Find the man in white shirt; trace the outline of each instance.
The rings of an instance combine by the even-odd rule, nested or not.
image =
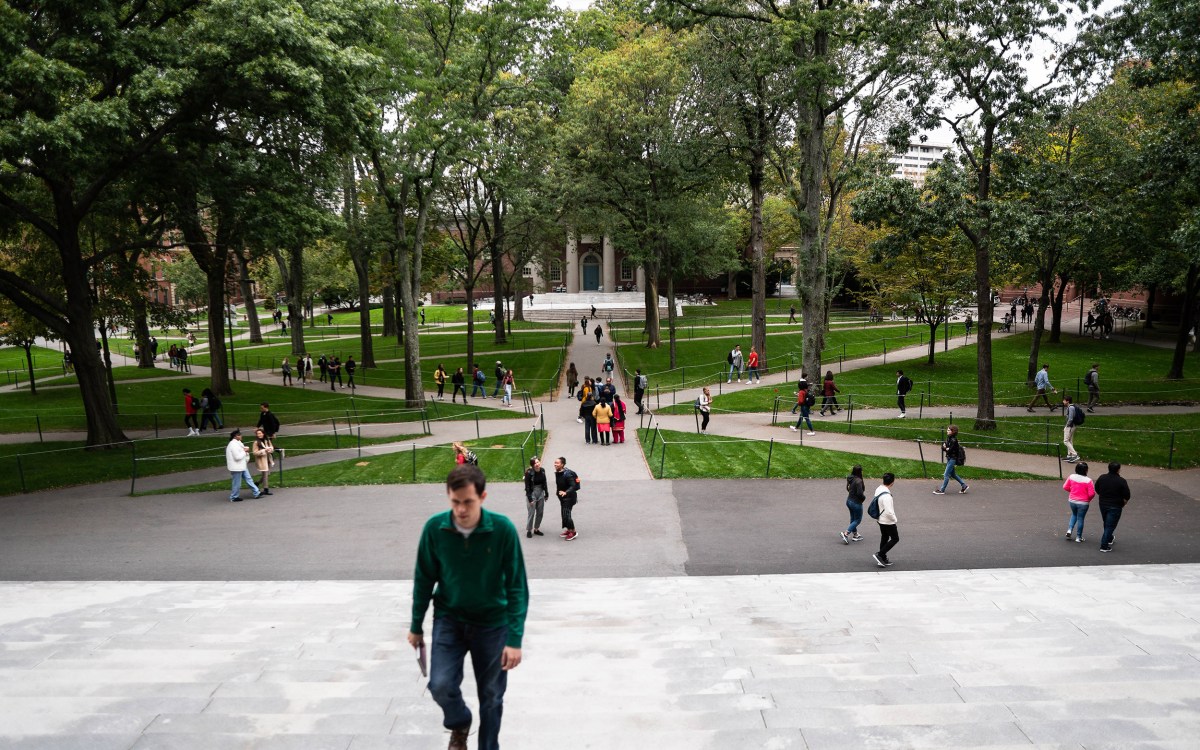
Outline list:
[[[881,539],[879,551],[872,556],[880,568],[893,565],[886,554],[899,542],[897,523],[894,507],[894,501],[891,491],[895,478],[893,473],[888,472],[883,475],[881,485],[874,491],[874,497],[877,501],[880,514],[877,519],[881,532]]]
[[[261,492],[254,482],[247,468],[248,458],[248,451],[242,442],[240,430],[234,429],[230,436],[230,441],[227,445],[226,452],[227,468],[231,475],[231,491],[229,499],[232,503],[241,501],[240,492],[243,480],[253,491],[253,499],[259,499]]]

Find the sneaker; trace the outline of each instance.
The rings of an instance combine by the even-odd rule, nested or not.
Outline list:
[[[789,429],[794,432],[798,430],[797,429],[795,426],[789,426]]]
[[[230,498],[230,502],[241,502],[242,498],[239,496],[235,496]]]
[[[539,536],[544,536],[544,534],[538,530],[535,529],[533,532],[534,535]]]
[[[840,532],[840,536],[844,544],[849,544],[849,540],[850,538],[848,534],[844,531]]]
[[[1086,410],[1089,413],[1093,413],[1094,411],[1095,410],[1091,407],[1087,407]]]
[[[1084,537],[1080,536],[1075,538],[1075,542],[1077,543],[1081,543],[1087,540]]]
[[[855,535],[851,537],[851,541],[855,542],[859,542],[864,540],[866,538],[860,535],[856,534]]]
[[[1065,532],[1064,537],[1065,539],[1070,540],[1072,536],[1072,532],[1069,529]]]
[[[884,562],[885,566],[889,567],[893,565],[893,562],[888,559],[885,558]]]
[[[1072,456],[1068,456],[1064,458],[1064,461],[1068,463],[1075,463],[1078,459],[1078,457]]]
[[[584,423],[584,420],[581,418],[577,418],[577,423],[582,424]]]
[[[533,535],[532,531],[527,531],[526,537],[528,538],[532,538]]]
[[[932,494],[937,495],[944,495],[946,494],[944,490],[940,489],[937,489],[933,490]]]
[[[906,414],[905,412],[901,412],[898,416],[898,418],[906,418]]]
[[[449,743],[448,750],[468,750],[468,741],[470,725],[459,729],[452,729]]]
[[[1103,553],[1107,553],[1112,551],[1111,545],[1107,547],[1101,547],[1100,550]]]
[[[806,433],[808,436],[815,436],[816,434],[815,432],[811,431],[810,431]]]
[[[964,485],[964,486],[960,488],[960,494],[967,494],[967,493],[969,489],[969,485]]]
[[[1026,410],[1027,412],[1032,413],[1034,412],[1034,409],[1031,407],[1027,407]]]
[[[878,567],[886,567],[886,563],[884,559],[878,554],[873,554],[872,556],[876,563]]]
[[[262,496],[261,492],[252,495],[252,499],[258,499]]]
[[[564,538],[566,537],[570,534],[570,530],[566,529],[564,529],[559,535],[559,536]]]
[[[574,541],[578,536],[578,532],[572,531],[569,535],[565,537],[565,541]]]

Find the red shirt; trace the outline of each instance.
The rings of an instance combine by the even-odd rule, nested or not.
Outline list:
[[[751,351],[748,361],[748,366],[755,369],[758,365],[759,359],[758,355],[756,351]]]

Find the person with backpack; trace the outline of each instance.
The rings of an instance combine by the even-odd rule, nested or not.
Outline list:
[[[223,425],[218,417],[218,411],[221,406],[221,401],[210,388],[206,388],[202,391],[200,404],[201,416],[199,431],[202,433],[207,425],[211,424],[214,430],[221,429]]]
[[[727,362],[729,365],[729,372],[727,378],[727,384],[733,382],[733,378],[736,373],[738,383],[740,384],[741,380],[743,365],[743,356],[739,345],[736,345],[727,355]]]
[[[505,379],[507,371],[502,364],[502,360],[497,360],[494,371],[496,382],[495,388],[493,394],[493,398],[499,397],[504,388]]]
[[[712,399],[709,387],[704,387],[701,394],[696,400],[694,408],[700,412],[702,421],[700,428],[701,432],[705,432],[710,420]]]
[[[347,387],[353,390],[356,389],[356,386],[354,378],[357,368],[357,364],[352,354],[350,355],[345,365],[347,376]]]
[[[642,403],[648,386],[648,377],[641,372],[640,367],[636,371],[634,379],[634,402],[637,408],[638,415],[646,413]]]
[[[1093,363],[1089,372],[1084,377],[1084,382],[1087,387],[1089,397],[1086,406],[1087,412],[1094,412],[1094,406],[1099,404],[1100,400],[1099,376],[1098,371],[1098,363]]]
[[[548,487],[546,473],[539,458],[535,456],[531,459],[529,468],[525,470],[524,481],[526,498],[528,507],[526,537],[544,536],[540,529],[544,511],[544,505],[548,495]]]
[[[797,404],[800,411],[800,415],[795,425],[790,426],[791,431],[798,431],[802,424],[806,424],[808,429],[807,435],[816,435],[810,417],[810,409],[815,403],[815,392],[810,387],[807,381],[802,379],[799,384],[799,389],[797,395]]]
[[[187,387],[182,389],[184,403],[185,415],[185,426],[188,427],[188,436],[192,436],[199,435],[199,424],[196,416],[200,407],[200,402]]]
[[[260,403],[260,417],[255,427],[262,428],[267,438],[273,440],[280,428],[280,420],[270,410],[268,401]]]
[[[285,357],[281,363],[282,384],[286,386],[294,385],[292,377],[292,367],[289,361],[289,358]]]
[[[563,531],[559,535],[567,541],[574,541],[578,536],[573,517],[573,509],[578,501],[578,493],[581,483],[577,474],[573,471],[566,468],[566,458],[559,456],[554,463],[556,486],[556,493],[560,501]]]
[[[478,456],[472,451],[465,447],[464,443],[458,442],[453,442],[452,447],[455,454],[455,461],[456,465],[469,465],[478,466]]]
[[[877,487],[873,495],[873,499],[867,513],[878,522],[881,533],[880,550],[872,556],[878,567],[888,567],[892,565],[887,553],[899,543],[898,522],[894,507],[894,498],[891,491],[895,480],[894,473],[888,472],[883,475],[881,485]]]
[[[437,386],[437,393],[436,400],[444,401],[444,389],[447,379],[447,374],[443,365],[439,362],[434,374],[434,379]]]
[[[827,407],[831,415],[836,414],[839,410],[836,394],[840,392],[834,381],[832,370],[827,370],[823,383],[822,390],[822,394],[823,398],[819,414],[824,417]]]
[[[863,504],[865,500],[865,485],[862,473],[862,466],[857,464],[852,467],[850,474],[846,478],[846,486],[847,496],[846,503],[850,516],[850,524],[845,531],[840,532],[840,536],[844,544],[848,544],[852,541],[861,541],[865,538],[857,532],[863,516]]]
[[[1073,445],[1073,440],[1076,428],[1084,423],[1085,417],[1082,409],[1072,403],[1072,397],[1065,394],[1062,401],[1065,419],[1063,431],[1063,443],[1067,450],[1067,455],[1064,460],[1072,464],[1080,459]]]
[[[958,438],[959,428],[955,425],[949,425],[946,430],[947,436],[942,445],[942,449],[946,463],[942,485],[932,493],[936,495],[944,495],[950,479],[957,481],[960,486],[960,494],[966,494],[970,486],[960,478],[955,471],[956,466],[965,464],[965,451],[960,444]]]
[[[903,370],[897,370],[897,380],[896,384],[897,392],[897,403],[900,412],[898,418],[906,418],[906,406],[905,401],[906,395],[913,389],[913,381],[903,373]]]
[[[595,327],[593,332],[595,336],[597,344],[600,344],[603,333],[603,329],[599,323]]]
[[[473,386],[471,394],[472,398],[478,395],[483,399],[487,399],[486,388],[486,375],[479,367],[478,363],[474,363],[472,377]]]
[[[615,368],[615,364],[611,353],[606,353],[604,361],[602,363],[602,371],[606,377],[610,377]]]

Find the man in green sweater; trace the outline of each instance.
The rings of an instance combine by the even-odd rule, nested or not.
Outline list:
[[[484,510],[486,477],[476,465],[464,464],[451,471],[446,481],[451,510],[434,516],[426,522],[419,542],[414,577],[412,621],[407,641],[416,649],[424,647],[423,620],[431,599],[434,607],[429,690],[444,713],[444,726],[452,732],[448,750],[466,750],[472,715],[461,694],[464,658],[470,653],[478,690],[480,721],[478,750],[497,750],[507,673],[521,663],[521,647],[528,602],[528,586],[518,533],[509,518]]]

